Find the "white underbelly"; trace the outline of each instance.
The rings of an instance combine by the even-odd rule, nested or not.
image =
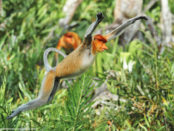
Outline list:
[[[90,53],[88,49],[87,51],[85,51],[82,61],[82,69],[86,69],[92,65],[94,61],[95,57],[95,54],[94,56],[91,52]]]

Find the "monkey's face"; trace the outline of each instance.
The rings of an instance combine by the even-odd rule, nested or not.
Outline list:
[[[67,47],[68,49],[68,47],[71,48],[75,49],[76,48],[80,45],[81,41],[79,37],[76,33],[72,32],[66,32],[68,33],[64,34],[64,41]]]
[[[109,48],[104,44],[108,41],[107,40],[104,36],[97,34],[99,35],[95,35],[92,43],[93,47],[93,51],[96,52],[101,52]]]

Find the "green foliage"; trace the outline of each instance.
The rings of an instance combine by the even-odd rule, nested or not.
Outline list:
[[[68,88],[67,98],[65,102],[65,108],[62,109],[62,114],[61,114],[59,123],[54,127],[60,130],[71,130],[69,131],[79,130],[81,129],[88,130],[91,128],[90,126],[92,122],[92,119],[91,119],[89,114],[91,113],[91,107],[90,107],[92,103],[90,102],[91,98],[90,92],[91,93],[93,89],[92,85],[91,87],[92,81],[90,77],[87,76],[90,74],[84,74],[82,77],[72,84],[69,84],[69,90]]]
[[[169,0],[169,6],[172,13],[174,14],[174,5],[172,0]]]
[[[5,120],[12,110],[36,97],[39,91],[40,87],[45,71],[43,64],[43,52],[46,46],[50,46],[52,39],[49,38],[49,33],[53,28],[58,35],[62,29],[58,27],[58,20],[63,17],[62,10],[65,1],[51,0],[53,1],[39,0],[36,1],[32,0],[28,1],[14,0],[3,0],[3,15],[0,19],[0,23],[5,26],[0,26],[0,103],[0,128],[24,128],[40,130],[97,130],[95,131],[107,130],[174,130],[174,124],[174,52],[173,48],[167,48],[163,53],[159,54],[157,45],[147,31],[141,31],[145,37],[145,41],[134,40],[124,48],[118,45],[118,39],[110,41],[107,45],[110,49],[97,56],[95,63],[89,71],[80,77],[68,84],[68,89],[59,90],[51,103],[34,110],[24,112],[11,120]],[[83,1],[77,10],[72,20],[76,22],[81,22],[81,25],[73,30],[83,37],[85,32],[89,25],[95,18],[96,12],[100,11],[104,13],[105,17],[104,21],[100,25],[100,27],[106,27],[104,26],[113,22],[113,11],[115,1],[96,0],[94,1]],[[119,95],[120,98],[124,98],[127,102],[113,102],[114,107],[110,107],[105,105],[99,115],[96,113],[101,107],[91,108],[91,97],[94,89],[107,80],[107,86],[110,92]],[[160,19],[160,1],[145,13],[154,20],[158,34],[161,34],[161,30],[158,26]],[[171,12],[173,12],[174,8],[171,0],[169,0]],[[147,5],[150,0],[144,2],[143,8]],[[94,76],[97,77],[98,81],[94,81]],[[57,41],[57,37],[54,33],[55,40]],[[93,82],[98,83],[93,87]],[[48,60],[53,60],[50,56]],[[111,72],[115,75],[110,75]],[[112,123],[109,126],[108,122]],[[152,41],[148,39],[151,37]]]

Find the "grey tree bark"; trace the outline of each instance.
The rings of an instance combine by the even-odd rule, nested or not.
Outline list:
[[[114,12],[114,20],[113,24],[112,24],[108,26],[103,29],[98,30],[96,33],[102,33],[104,30],[106,34],[107,33],[111,31],[120,25],[124,22],[133,17],[140,15],[142,11],[142,8],[143,0],[116,0]],[[132,40],[139,28],[140,23],[138,20],[136,23],[127,28],[125,32],[121,35],[119,40],[119,44],[123,45],[127,44]]]
[[[161,5],[162,9],[161,14],[161,27],[163,35],[162,38],[162,46],[166,46],[171,47],[172,37],[172,15],[169,8],[168,1],[169,0],[161,0]]]
[[[63,11],[65,15],[65,18],[60,19],[59,22],[60,26],[64,26],[63,27],[68,24],[69,24],[72,19],[72,17],[73,17],[76,10],[76,9],[82,1],[83,0],[67,0],[66,3],[63,8]]]
[[[141,14],[143,1],[141,0],[117,0],[114,12],[114,16],[116,23],[120,24],[121,23],[122,23],[127,20],[131,18]],[[140,25],[140,21],[137,21],[136,23],[127,28],[127,31],[122,35],[121,35],[120,39],[120,43],[123,45],[128,44],[133,38],[138,30]]]

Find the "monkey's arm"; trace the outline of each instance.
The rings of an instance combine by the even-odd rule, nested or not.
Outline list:
[[[85,34],[84,44],[90,45],[89,44],[91,43],[92,39],[92,33],[93,33],[95,29],[98,25],[103,19],[104,17],[102,13],[98,13],[97,16],[97,18],[95,22],[90,25]]]
[[[127,27],[132,24],[136,21],[141,19],[148,20],[148,17],[144,16],[139,16],[132,18],[127,21],[119,26],[115,29],[109,33],[105,35],[104,35],[108,41],[113,39],[120,35],[125,31],[126,27]]]

